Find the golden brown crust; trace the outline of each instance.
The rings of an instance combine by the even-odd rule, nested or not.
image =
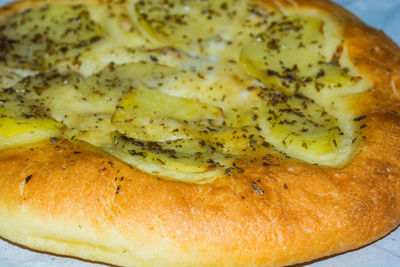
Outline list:
[[[46,249],[53,243],[53,252],[124,265],[202,265],[217,266],[284,265],[298,263],[360,247],[385,235],[400,224],[400,105],[398,88],[400,88],[400,50],[384,33],[370,28],[348,12],[328,1],[314,0],[281,1],[278,6],[308,6],[329,12],[343,25],[346,43],[351,58],[364,74],[374,82],[374,89],[354,100],[361,113],[366,115],[363,136],[359,152],[345,168],[338,169],[282,160],[273,157],[253,163],[244,168],[244,172],[216,180],[212,183],[200,185],[162,180],[135,169],[115,158],[82,143],[73,144],[67,141],[33,145],[27,148],[16,148],[0,152],[0,235],[11,240],[38,249]],[[8,6],[11,13],[31,3],[24,3]]]

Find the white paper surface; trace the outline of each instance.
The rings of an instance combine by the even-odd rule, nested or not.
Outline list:
[[[341,266],[352,267],[357,267],[361,266],[370,267],[400,267],[400,227],[388,236],[372,244],[361,249],[307,264],[306,266],[319,267],[337,267]],[[360,17],[369,24],[375,27],[383,30],[395,41],[400,44],[400,0],[336,0],[336,2],[344,6]],[[101,267],[106,265],[97,264],[86,262],[64,257],[59,257],[35,252],[18,247],[0,239],[0,267],[43,267],[47,266],[62,267]],[[10,1],[5,0],[0,0],[0,6]]]

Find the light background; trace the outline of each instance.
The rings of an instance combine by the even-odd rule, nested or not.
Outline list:
[[[400,227],[388,236],[364,248],[343,254],[314,262],[306,265],[308,267],[339,267],[343,266],[350,267],[400,267]],[[400,44],[400,0],[336,0],[336,2],[344,6],[360,17],[369,24],[375,27],[383,30],[395,41]],[[59,257],[33,252],[10,244],[0,239],[0,267],[43,267],[47,266],[62,267],[101,267],[105,265],[94,264],[63,257]],[[0,0],[0,6],[10,1],[5,0]]]

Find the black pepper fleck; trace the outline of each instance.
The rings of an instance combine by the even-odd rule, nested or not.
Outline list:
[[[33,175],[28,175],[25,179],[25,183],[27,183],[31,180],[32,176]]]
[[[264,192],[259,186],[256,182],[252,182],[252,189],[260,195],[263,195],[264,193]]]
[[[362,116],[355,118],[354,121],[360,121],[366,118],[366,115],[362,115]]]

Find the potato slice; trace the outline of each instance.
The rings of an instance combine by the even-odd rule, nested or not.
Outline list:
[[[319,18],[310,16],[305,16],[291,15],[278,22],[272,22],[266,31],[258,35],[255,39],[243,48],[241,55],[241,62],[244,63],[249,73],[263,82],[266,87],[281,91],[288,94],[301,93],[313,98],[319,98],[318,93],[320,92],[338,95],[357,93],[364,91],[369,88],[366,83],[360,83],[363,79],[355,72],[346,67],[340,66],[340,58],[334,58],[334,51],[330,51],[326,47],[332,46],[332,43],[339,47],[340,43],[338,43],[334,35],[331,31],[325,30],[327,22]]]
[[[47,140],[53,137],[60,137],[62,132],[61,129],[64,125],[55,121],[51,119],[18,119],[7,117],[0,117],[0,147],[1,149],[29,144],[41,141]]]
[[[81,5],[62,5],[55,4],[37,9],[29,9],[22,13],[13,16],[3,21],[0,27],[0,61],[10,67],[40,70],[44,70],[50,68],[60,61],[76,60],[79,65],[79,61],[76,57],[81,52],[89,47],[90,45],[99,41],[103,38],[103,31],[101,27],[92,21],[87,8]]]
[[[217,152],[209,146],[198,140],[190,139],[184,139],[162,142],[145,141],[127,137],[116,131],[113,136],[115,147],[104,148],[112,154],[133,165],[145,171],[165,177],[172,177],[176,179],[193,182],[199,182],[212,179],[222,175],[225,167],[231,163],[230,157]]]
[[[332,166],[337,166],[344,163],[352,151],[351,142],[354,132],[348,131],[348,127],[331,115],[326,112],[323,108],[310,99],[300,95],[288,96],[279,92],[269,91],[263,96],[267,103],[264,115],[259,121],[265,140],[271,144],[278,150],[286,154],[291,157],[297,158],[308,162]]]
[[[160,80],[164,77],[174,74],[177,71],[173,68],[152,62],[141,61],[126,64],[118,65],[112,63],[99,72],[88,77],[88,86],[93,88],[99,85],[105,90],[109,91],[112,90],[124,91],[126,92],[137,86],[143,86],[143,84],[154,87],[159,85]],[[148,61],[149,61],[153,54],[148,54]]]
[[[60,137],[62,133],[63,124],[56,121],[50,118],[46,118],[44,112],[38,112],[39,104],[24,98],[20,94],[18,97],[18,101],[12,101],[12,97],[2,94],[0,102],[0,149],[19,146],[33,143],[45,140],[48,140],[52,137]],[[25,103],[30,105],[24,105]]]
[[[161,41],[175,46],[196,45],[200,46],[204,43],[212,39],[221,39],[223,35],[227,30],[233,17],[238,16],[237,12],[242,9],[237,6],[244,4],[244,1],[237,2],[229,0],[215,0],[195,1],[191,0],[175,1],[149,0],[151,1],[139,1],[136,5],[136,12],[142,27],[150,36]]]
[[[223,114],[221,109],[215,106],[190,99],[172,96],[155,89],[136,89],[123,96],[113,116],[112,121],[117,127],[121,131],[127,136],[147,140],[157,141],[164,140],[172,140],[200,134],[207,129],[212,129],[217,126],[221,126],[223,121]]]

